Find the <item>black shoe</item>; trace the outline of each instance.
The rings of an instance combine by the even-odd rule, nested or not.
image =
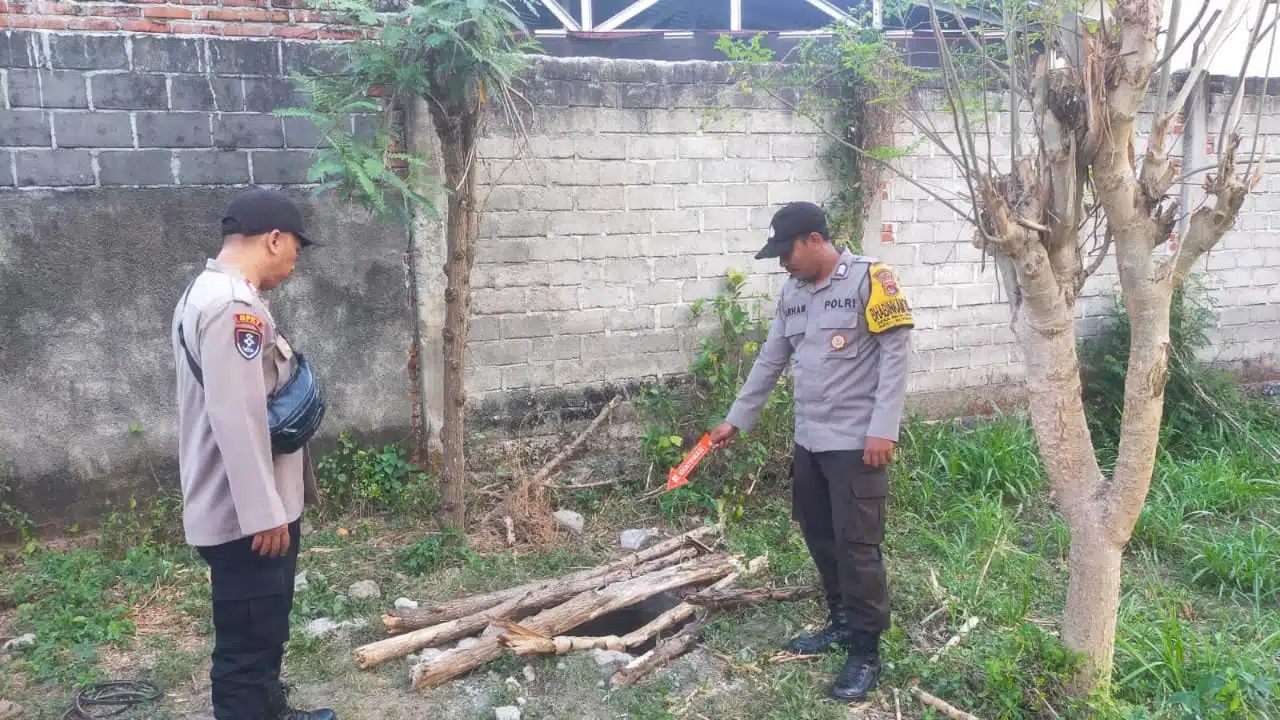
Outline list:
[[[797,654],[820,654],[828,649],[833,645],[845,647],[850,640],[851,634],[847,620],[842,611],[838,610],[833,610],[825,627],[815,634],[801,636],[792,640],[789,646],[790,651]]]
[[[845,702],[862,702],[876,686],[880,669],[880,663],[878,650],[879,640],[878,634],[868,633],[854,633],[847,658],[843,668],[830,690],[829,696],[835,700]]]

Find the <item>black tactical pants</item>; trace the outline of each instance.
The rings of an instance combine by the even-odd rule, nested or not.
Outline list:
[[[812,453],[797,444],[793,461],[793,518],[800,524],[806,543],[819,571],[830,608],[843,605],[851,630],[881,633],[889,627],[890,614],[886,576],[880,545],[884,540],[886,508],[889,485],[887,468],[873,468],[864,464],[862,450]]]
[[[286,706],[280,676],[285,644],[289,637],[289,620],[293,603],[294,581],[300,542],[300,521],[289,525],[291,543],[287,555],[276,558],[265,557],[251,550],[252,538],[248,537],[221,545],[197,548],[211,568],[212,605],[215,634],[211,674],[212,705],[216,720],[274,720]]]

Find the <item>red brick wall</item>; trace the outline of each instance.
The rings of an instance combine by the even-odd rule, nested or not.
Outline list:
[[[293,39],[321,39],[348,40],[368,36],[369,31],[345,27],[337,15],[303,8],[304,0],[125,0],[121,2],[83,2],[76,0],[0,0],[0,28],[110,32],[117,31],[185,35],[206,35],[230,37],[271,37]]]

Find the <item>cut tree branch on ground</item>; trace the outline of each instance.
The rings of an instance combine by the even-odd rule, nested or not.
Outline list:
[[[971,616],[966,621],[954,636],[927,661],[931,664],[938,662],[944,652],[950,648],[958,644],[966,634],[976,627],[980,623],[980,618],[976,616]]]
[[[533,633],[553,637],[606,614],[636,604],[656,595],[691,585],[717,580],[734,571],[741,560],[726,553],[717,553],[671,568],[582,593],[562,604],[545,610],[520,622],[521,628]],[[498,658],[503,652],[504,635],[481,639],[477,645],[464,649],[455,648],[430,661],[420,664],[413,669],[413,688],[418,689],[434,686]]]
[[[678,563],[690,560],[698,555],[697,549],[685,548],[635,568],[622,568],[605,574],[568,582],[553,582],[538,590],[514,597],[499,605],[466,617],[367,644],[356,649],[355,656],[359,667],[366,669],[419,650],[467,636],[497,621],[516,618],[563,602],[601,586],[651,577],[679,568]]]
[[[569,652],[602,648],[617,651],[624,651],[642,645],[664,631],[692,617],[698,608],[689,602],[682,602],[643,626],[621,637],[615,635],[578,637],[570,636],[547,637],[532,632],[511,623],[496,623],[510,632],[504,643],[520,656],[543,653],[565,654]],[[712,591],[730,588],[744,573],[733,572],[711,586]],[[761,556],[750,562],[745,574],[750,575],[760,572],[767,564],[767,556]]]
[[[383,621],[388,633],[399,633],[429,627],[482,612],[515,598],[542,591],[555,584],[574,582],[591,578],[598,578],[617,570],[635,568],[681,549],[691,542],[698,542],[715,534],[719,528],[715,526],[704,526],[659,543],[606,565],[581,571],[561,578],[547,578],[511,588],[481,595],[468,596],[435,606],[409,610],[396,610],[383,615]]]
[[[712,588],[687,594],[682,600],[686,603],[701,606],[709,610],[721,610],[747,604],[755,604],[774,601],[789,602],[818,597],[823,590],[817,584],[785,588],[757,588],[732,590]]]
[[[567,446],[542,467],[530,480],[530,485],[545,485],[550,476],[557,470],[559,466],[572,457],[582,449],[586,442],[608,418],[622,399],[622,395],[618,395],[613,398],[600,412],[587,428],[583,431]]]
[[[980,720],[977,716],[956,708],[943,700],[922,690],[917,685],[912,685],[909,692],[921,703],[936,710],[951,720]]]
[[[617,671],[612,677],[613,686],[632,685],[654,670],[663,666],[686,652],[697,642],[711,615],[707,616],[692,622],[675,635],[663,641],[656,647]]]

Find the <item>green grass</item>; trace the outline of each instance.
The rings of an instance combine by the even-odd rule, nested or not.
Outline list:
[[[1276,470],[1252,444],[1160,454],[1147,507],[1126,554],[1111,700],[1075,701],[1063,690],[1075,663],[1055,635],[1065,593],[1069,533],[1048,499],[1044,473],[1027,420],[1015,412],[979,422],[912,423],[906,427],[892,479],[886,551],[893,607],[893,627],[885,636],[884,700],[892,707],[891,689],[918,680],[927,690],[983,718],[998,720],[1081,717],[1227,720],[1280,718],[1275,682],[1280,645],[1280,532]],[[690,485],[660,500],[640,502],[630,484],[597,490],[584,500],[602,512],[588,520],[602,535],[538,552],[476,552],[461,541],[397,518],[334,519],[305,540],[299,569],[308,572],[308,587],[297,593],[286,665],[292,680],[347,692],[346,707],[358,706],[371,678],[411,702],[401,662],[363,673],[351,665],[351,648],[383,636],[378,616],[398,596],[434,601],[508,586],[598,563],[616,544],[616,528],[713,517],[720,491],[735,484],[696,478]],[[601,673],[589,656],[537,659],[539,695],[529,695],[529,716],[562,717],[559,705],[600,707],[627,718],[674,718],[692,712],[719,718],[840,718],[848,712],[824,697],[842,659],[835,651],[816,662],[772,665],[768,659],[792,637],[826,615],[820,600],[752,606],[721,615],[706,628],[702,646],[733,661],[657,674],[638,686],[608,691],[597,688]],[[19,653],[8,668],[31,683],[46,683],[65,692],[102,675],[97,653],[138,647],[127,609],[145,600],[159,584],[186,590],[175,607],[198,620],[208,634],[208,591],[199,559],[186,549],[151,541],[146,547],[62,551],[38,548],[0,570],[0,610],[9,609],[14,632],[36,631],[38,647]],[[799,585],[818,580],[798,527],[790,518],[789,487],[765,478],[737,512],[726,512],[726,547],[749,558],[768,554],[770,572],[752,583]],[[439,690],[437,703],[465,705],[462,687],[474,685],[495,702],[515,702],[500,679],[518,675],[526,660],[509,657]],[[155,645],[152,662],[138,671],[169,686],[186,682],[208,652]],[[301,629],[316,617],[368,619],[367,628],[310,639]],[[382,599],[358,603],[345,596],[350,583],[374,578],[382,589]],[[928,660],[973,615],[981,624],[933,664]],[[903,709],[918,714],[920,708],[904,694]]]

